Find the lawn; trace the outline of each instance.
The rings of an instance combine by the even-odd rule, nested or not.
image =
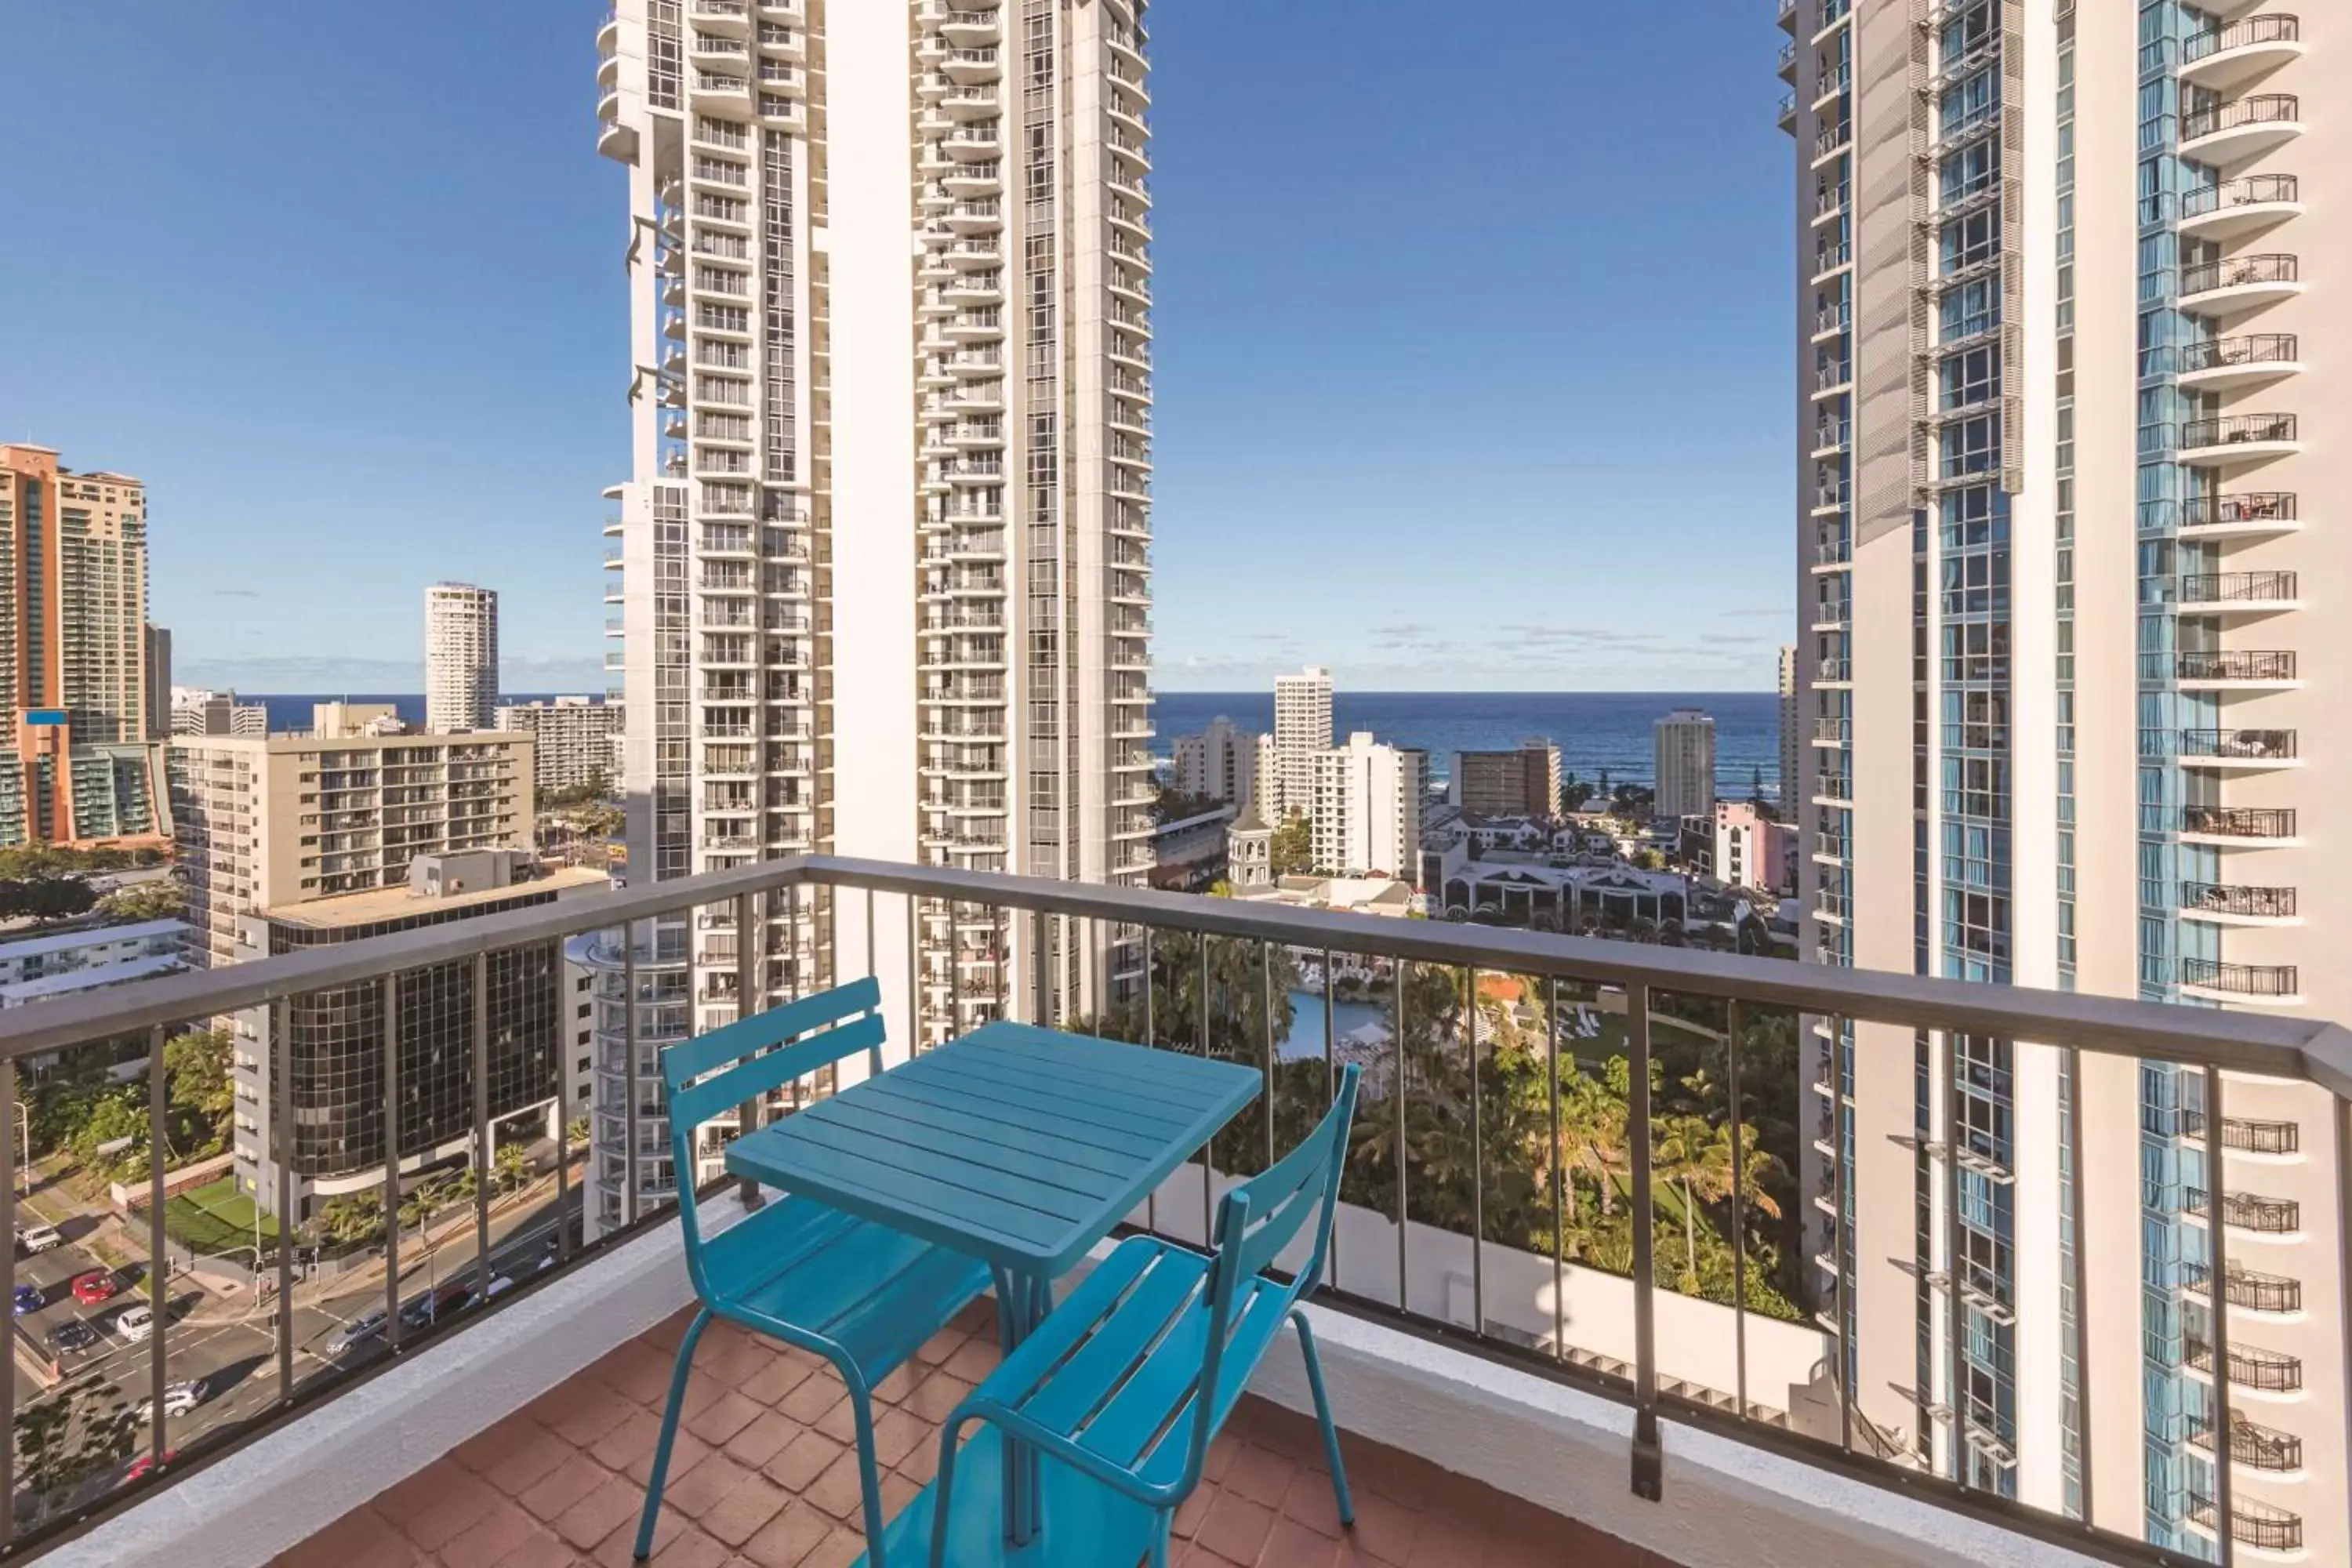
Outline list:
[[[164,1220],[167,1234],[181,1245],[199,1253],[216,1254],[254,1247],[257,1222],[263,1242],[274,1240],[278,1231],[273,1217],[258,1212],[250,1197],[237,1191],[233,1178],[223,1179],[171,1197],[165,1203]]]

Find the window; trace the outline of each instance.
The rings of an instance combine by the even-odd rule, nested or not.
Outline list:
[[[1946,205],[1954,205],[1989,188],[1999,176],[1998,140],[1989,136],[1946,155],[1939,165],[1941,198]]]
[[[1940,408],[1947,411],[1989,403],[1999,394],[1999,365],[1994,350],[1990,345],[1975,348],[1943,360],[1938,368]]]
[[[2000,228],[2000,207],[1997,202],[1945,225],[1940,233],[1941,272],[1949,275],[1990,259],[1998,249]]]
[[[1940,458],[1939,470],[1943,478],[1949,479],[1990,471],[1998,466],[2000,458],[1999,419],[1992,415],[1969,417],[1942,429],[1939,439]]]
[[[1967,282],[1945,294],[1940,305],[1939,321],[1942,340],[1948,343],[1981,333],[1999,324],[2000,299],[1997,278],[1979,278]]]

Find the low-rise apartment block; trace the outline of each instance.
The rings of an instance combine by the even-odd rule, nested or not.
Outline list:
[[[1457,751],[1451,783],[1452,803],[1465,814],[1479,816],[1556,816],[1559,811],[1562,773],[1559,749],[1545,738],[1532,736],[1510,750]]]
[[[183,921],[169,919],[68,931],[0,943],[0,1008],[14,1007],[59,996],[173,973],[186,966],[182,953],[190,929]]]
[[[177,686],[171,690],[169,733],[175,736],[266,736],[268,731],[268,711],[265,705],[240,703],[235,691]]]
[[[582,696],[562,696],[551,700],[503,705],[496,710],[496,729],[501,731],[531,733],[537,742],[535,781],[541,793],[615,780],[614,741],[620,731],[624,708]]]
[[[1174,788],[1187,795],[1218,801],[1238,807],[1256,797],[1261,734],[1237,728],[1230,720],[1222,716],[1213,719],[1202,732],[1175,736],[1172,743]]]

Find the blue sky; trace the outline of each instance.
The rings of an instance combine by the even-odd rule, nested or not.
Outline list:
[[[1328,662],[1355,689],[1721,689],[1764,687],[1792,621],[1790,151],[1771,120],[1777,34],[1760,0],[1573,9],[1520,0],[1452,8],[1370,0],[1170,0],[1154,9],[1158,684],[1168,689],[1255,687],[1299,661]],[[509,689],[601,689],[601,496],[626,464],[624,175],[593,153],[594,0],[409,0],[399,5],[115,4],[26,6],[10,23],[13,75],[0,125],[37,219],[0,249],[0,287],[14,308],[0,371],[0,437],[58,446],[70,464],[138,472],[151,484],[154,618],[174,629],[179,678],[271,691],[415,688],[425,584],[457,577],[500,590]]]

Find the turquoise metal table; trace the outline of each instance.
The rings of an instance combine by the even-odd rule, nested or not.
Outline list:
[[[984,1260],[996,1275],[1002,1337],[1008,1352],[1051,1310],[1051,1286],[1263,1089],[1258,1068],[1010,1023],[994,1023],[799,1111],[729,1145],[728,1170]],[[965,1445],[949,1562],[1102,1565],[1131,1534],[1139,1558],[1149,1545],[1150,1517],[1059,1466],[1002,1448],[992,1426]],[[894,1519],[885,1537],[888,1568],[928,1563],[934,1511],[929,1489]],[[992,1469],[1003,1484],[990,1489],[982,1478]]]

